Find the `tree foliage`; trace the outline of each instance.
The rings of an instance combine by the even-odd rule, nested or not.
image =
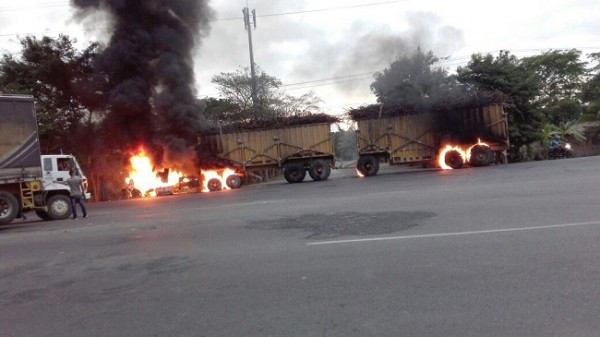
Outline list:
[[[207,106],[205,113],[208,117],[221,122],[243,121],[253,118],[274,118],[315,113],[319,112],[319,104],[323,101],[312,92],[307,93],[298,97],[290,95],[281,90],[282,81],[267,74],[257,66],[256,84],[257,88],[256,102],[254,102],[252,92],[252,78],[249,68],[245,67],[230,73],[221,73],[213,77],[212,82],[217,85],[221,99],[210,98],[206,100]]]
[[[86,101],[82,97],[90,97],[85,91],[92,72],[91,66],[98,46],[94,43],[82,51],[78,51],[73,45],[74,41],[67,36],[61,35],[56,39],[48,37],[39,38],[28,36],[21,40],[22,51],[20,57],[8,54],[3,55],[0,61],[0,91],[7,93],[33,95],[35,99],[41,145],[44,152],[56,152],[61,150],[71,152],[75,151],[80,144],[79,140],[74,137],[78,132],[84,118],[90,116],[90,111],[85,105]]]
[[[583,78],[585,74],[585,62],[580,61],[581,52],[573,49],[565,51],[557,50],[553,50],[534,56],[523,58],[522,61],[523,66],[538,76],[540,85],[539,95],[535,98],[539,103],[548,121],[556,125],[560,123],[575,119],[580,116],[582,109],[580,99],[583,82]]]
[[[466,67],[457,67],[457,75],[458,81],[467,85],[472,89],[483,90],[498,90],[511,98],[512,102],[507,107],[509,126],[509,134],[512,147],[513,160],[515,154],[522,145],[530,144],[540,138],[540,133],[544,120],[544,116],[537,99],[540,94],[541,84],[536,73],[529,68],[524,66],[518,58],[507,51],[501,51],[498,56],[474,54]]]

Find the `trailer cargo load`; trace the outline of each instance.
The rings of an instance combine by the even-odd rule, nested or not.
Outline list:
[[[407,111],[397,107],[384,107],[375,105],[349,110],[350,117],[357,123],[357,143],[359,158],[357,162],[357,169],[361,175],[370,176],[377,174],[380,162],[387,162],[391,165],[412,164],[458,168],[465,164],[473,166],[487,166],[496,162],[505,163],[509,144],[507,119],[502,96],[492,93],[481,93],[447,105],[434,107],[429,111],[423,112]]]
[[[311,115],[310,118],[303,117],[295,118],[296,122],[292,123],[288,120],[284,123],[279,123],[270,125],[254,123],[259,126],[247,129],[239,128],[233,130],[225,128],[217,133],[200,135],[199,140],[199,147],[203,151],[212,153],[227,164],[241,171],[264,169],[283,168],[285,179],[291,183],[303,182],[307,172],[314,181],[326,180],[329,176],[334,163],[334,143],[330,129],[332,123],[339,120],[335,117],[324,115]]]

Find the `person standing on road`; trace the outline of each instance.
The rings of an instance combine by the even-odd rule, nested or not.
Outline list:
[[[77,219],[76,205],[78,204],[81,208],[83,214],[83,218],[88,218],[87,211],[84,205],[84,194],[83,179],[76,175],[75,169],[71,169],[69,172],[70,176],[67,180],[70,190],[70,197],[73,219]]]

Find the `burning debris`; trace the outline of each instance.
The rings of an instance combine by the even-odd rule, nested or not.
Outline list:
[[[99,90],[105,93],[105,104],[109,111],[103,122],[125,148],[134,149],[141,143],[146,147],[153,162],[160,165],[168,158],[173,158],[172,164],[178,165],[182,157],[194,156],[194,151],[190,150],[195,145],[197,134],[208,125],[201,112],[204,108],[195,96],[193,62],[193,51],[209,28],[208,22],[214,15],[205,0],[71,0],[71,4],[78,9],[76,16],[83,19],[97,12],[108,15],[112,24],[109,42],[100,55],[97,66],[101,82]]]

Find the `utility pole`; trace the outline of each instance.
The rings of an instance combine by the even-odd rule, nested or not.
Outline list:
[[[252,32],[252,24],[256,30],[256,16],[255,9],[251,10],[252,18],[252,23],[250,17],[250,11],[248,7],[244,7],[243,10],[245,28],[248,33],[249,50],[250,58],[251,79],[251,83],[253,107],[256,112],[257,106],[257,92],[256,73],[253,53]]]

